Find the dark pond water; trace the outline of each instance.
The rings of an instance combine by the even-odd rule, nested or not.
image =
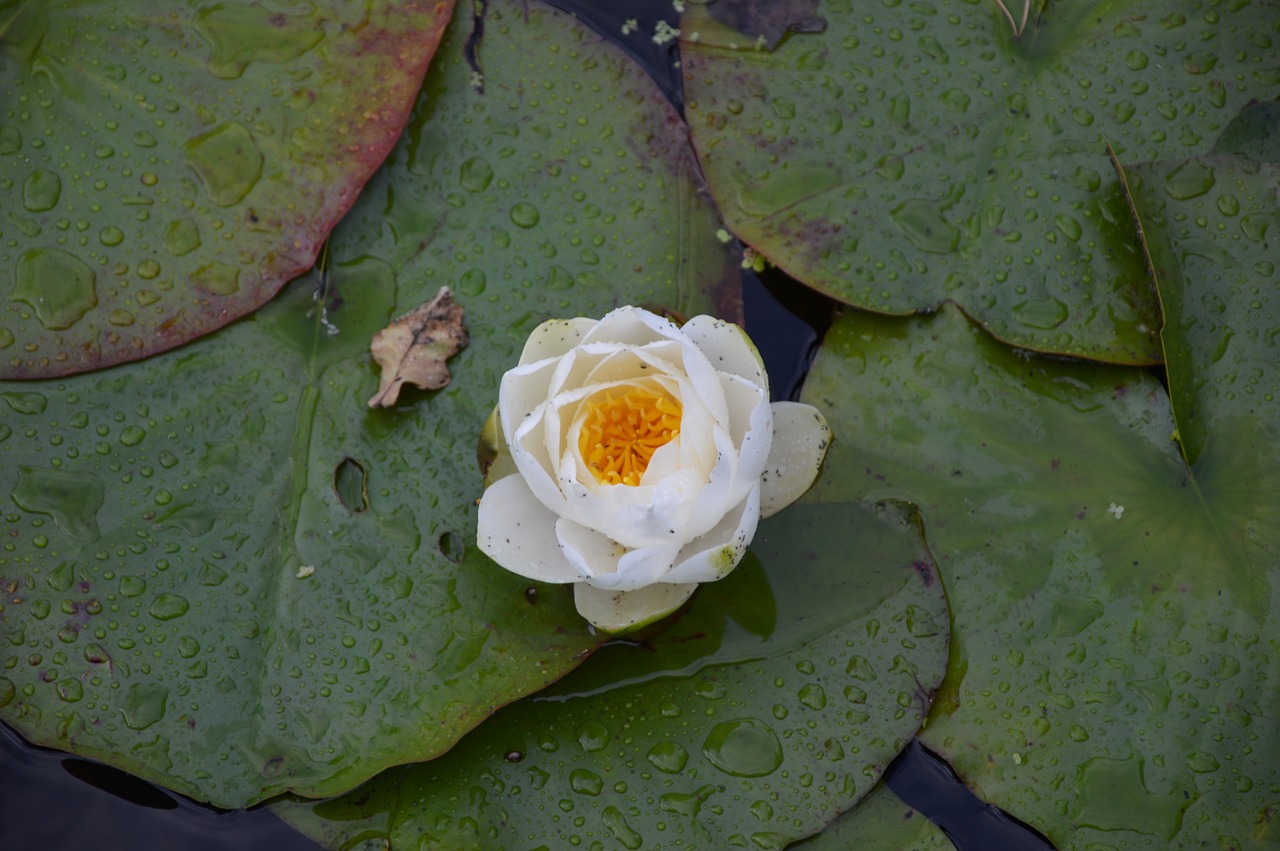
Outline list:
[[[55,751],[31,747],[7,727],[0,725],[0,842],[6,848],[83,849],[110,851],[114,849],[163,848],[175,851],[230,851],[234,849],[270,849],[274,851],[317,851],[318,846],[263,809],[223,812],[197,804],[118,770]],[[885,782],[904,801],[940,826],[959,850],[998,849],[1005,851],[1051,851],[1053,846],[1039,834],[970,793],[945,762],[915,742],[889,767]],[[833,310],[831,303],[771,271],[762,279],[748,273],[744,298],[747,328],[766,361],[778,398],[795,398]],[[622,21],[636,19],[640,36],[651,34],[658,19],[671,11],[669,0],[560,0],[553,4],[580,16],[612,40],[622,40]],[[681,94],[674,45],[657,46],[645,37],[620,42],[679,105]]]

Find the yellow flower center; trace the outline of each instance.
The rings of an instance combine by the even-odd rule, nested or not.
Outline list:
[[[632,389],[617,395],[608,395],[596,401],[587,402],[587,412],[579,436],[579,449],[590,470],[601,483],[610,484],[638,485],[655,451],[679,435],[682,413],[682,404],[666,395],[656,395],[644,390]]]

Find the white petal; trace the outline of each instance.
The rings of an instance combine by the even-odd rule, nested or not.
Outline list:
[[[763,389],[767,398],[769,391],[768,378],[761,358],[756,348],[744,331],[735,324],[706,315],[692,317],[681,330],[697,344],[717,370],[740,377]]]
[[[685,339],[683,365],[693,391],[718,423],[727,426],[729,414],[719,373],[711,364],[705,355],[692,340]]]
[[[681,345],[674,341],[661,341],[643,346],[586,345],[582,348],[586,352],[595,353],[597,346],[604,350],[592,369],[580,383],[600,383],[648,377],[656,375],[684,375],[681,363],[683,352]]]
[[[718,422],[688,379],[679,380],[674,390],[668,390],[680,399],[682,406],[681,432],[682,462],[686,467],[698,470],[708,476],[717,459],[717,448],[715,438]]]
[[[575,582],[584,578],[562,554],[556,534],[557,516],[537,500],[523,478],[517,474],[495,481],[482,495],[479,506],[477,541],[481,551],[507,570],[538,581],[557,583]]]
[[[514,431],[508,447],[516,467],[536,498],[545,506],[558,515],[564,512],[565,497],[556,484],[554,459],[548,457],[544,438],[546,405],[544,404],[532,412]],[[504,431],[510,427],[500,412]]]
[[[680,530],[681,539],[686,542],[705,534],[719,523],[732,509],[740,504],[757,480],[743,482],[736,474],[738,463],[737,450],[727,432],[722,428],[716,427],[713,432],[713,441],[716,452],[716,460],[706,479],[704,486],[699,491],[689,512],[687,525]]]
[[[676,559],[675,567],[665,575],[664,580],[677,583],[717,581],[727,575],[741,560],[755,534],[759,518],[760,487],[758,483],[739,507],[731,511],[709,532],[683,547]]]
[[[696,490],[698,482],[693,475],[676,475],[654,486],[602,485],[594,488],[576,481],[566,483],[564,516],[589,529],[595,530],[632,550],[687,541],[689,536],[682,534],[690,509],[690,490]]]
[[[595,588],[584,582],[575,585],[575,603],[579,613],[598,629],[607,632],[616,633],[639,628],[662,618],[678,609],[692,594],[697,584],[657,584],[633,591],[612,591]]]
[[[589,578],[617,573],[619,560],[627,553],[627,549],[605,535],[562,517],[555,523],[555,532],[560,547],[564,555],[582,577]]]
[[[722,375],[721,379],[727,404],[729,408],[730,433],[738,452],[739,476],[752,481],[758,478],[765,467],[773,434],[772,411],[766,390],[735,376]]]
[[[617,572],[589,578],[586,583],[601,589],[630,591],[663,581],[671,569],[681,546],[673,543],[665,543],[658,545],[628,550],[619,560]]]
[[[542,361],[513,368],[504,374],[500,383],[498,409],[505,435],[510,443],[515,433],[530,414],[550,398],[550,385],[558,361],[547,359]]]
[[[621,343],[638,346],[664,339],[683,339],[679,327],[669,320],[641,308],[632,306],[626,306],[615,309],[604,316],[600,321],[583,339],[583,343],[604,342]]]
[[[519,361],[520,366],[549,358],[562,356],[579,343],[584,335],[598,324],[596,320],[578,317],[573,319],[559,320],[549,320],[536,327],[526,342]]]
[[[807,404],[788,402],[776,402],[772,404],[773,420],[773,438],[766,467],[762,475],[761,504],[761,516],[768,517],[794,502],[810,487],[820,471],[832,434],[821,412]]]

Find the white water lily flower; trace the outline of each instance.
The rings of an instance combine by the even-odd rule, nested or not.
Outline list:
[[[705,315],[692,318],[683,327],[639,307],[622,307],[598,321],[582,318],[545,322],[532,333],[515,368],[503,375],[496,417],[485,429],[496,456],[479,506],[478,541],[481,550],[510,572],[547,583],[574,583],[578,611],[598,628],[615,633],[648,624],[679,608],[700,583],[722,579],[739,563],[754,535],[759,518],[779,511],[805,492],[818,474],[831,435],[824,418],[813,406],[789,402],[770,403],[767,377],[755,347],[737,326]]]

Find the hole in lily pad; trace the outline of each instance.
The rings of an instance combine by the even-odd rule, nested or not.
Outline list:
[[[351,513],[361,513],[368,510],[367,474],[363,464],[347,456],[335,469],[333,487],[342,505]]]
[[[465,545],[460,537],[454,531],[448,531],[440,536],[438,542],[438,546],[441,553],[445,558],[454,563],[460,563],[463,559],[465,555]]]

